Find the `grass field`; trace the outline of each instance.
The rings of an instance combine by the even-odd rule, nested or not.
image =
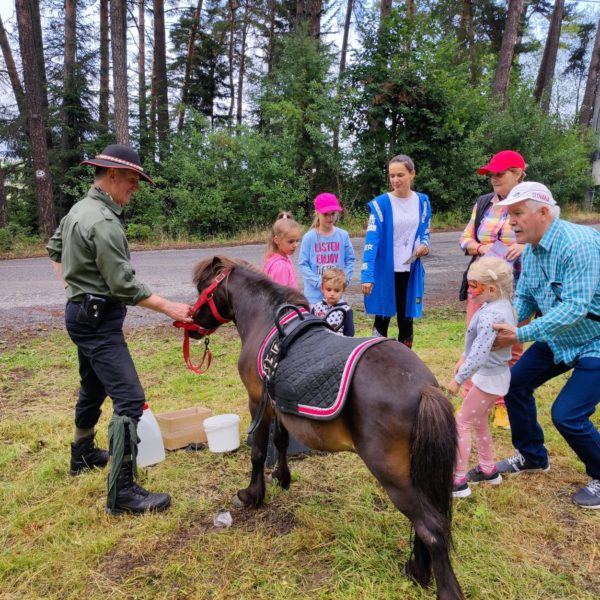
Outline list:
[[[230,501],[237,489],[248,485],[251,451],[244,445],[233,454],[171,452],[162,464],[142,470],[142,484],[153,490],[172,493],[173,506],[164,514],[116,519],[104,514],[106,473],[98,471],[73,478],[67,475],[74,405],[78,386],[76,350],[63,331],[14,336],[1,334],[0,349],[0,600],[85,598],[180,599],[427,599],[436,597],[433,590],[423,591],[404,578],[401,568],[409,553],[409,522],[395,508],[356,455],[350,454],[314,455],[291,462],[294,483],[287,493],[270,484],[264,508],[256,510],[233,509]],[[475,488],[470,498],[455,502],[453,563],[466,596],[475,599],[597,599],[600,591],[600,511],[581,511],[570,502],[570,495],[588,480],[581,465],[549,422],[549,405],[566,378],[562,376],[546,385],[538,395],[540,419],[545,431],[552,467],[550,473],[511,478],[500,486]],[[240,342],[230,324],[212,336],[213,364],[208,373],[198,377],[183,366],[179,334],[167,325],[130,332],[127,338],[154,413],[198,405],[210,407],[215,413],[234,412],[242,416],[242,432],[249,423],[245,394],[235,368]],[[448,379],[463,342],[463,314],[436,308],[417,324],[415,349],[442,382]],[[497,457],[512,455],[509,431],[494,430]],[[231,510],[234,525],[228,529],[214,528],[213,518],[221,510]],[[104,446],[111,406],[108,400],[97,434]],[[359,334],[368,335],[368,322],[358,314]]]

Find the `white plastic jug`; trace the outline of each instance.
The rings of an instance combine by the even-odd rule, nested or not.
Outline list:
[[[159,463],[165,459],[165,452],[161,432],[158,424],[154,416],[147,403],[145,403],[142,416],[138,423],[137,432],[140,441],[138,445],[137,467],[145,467]]]

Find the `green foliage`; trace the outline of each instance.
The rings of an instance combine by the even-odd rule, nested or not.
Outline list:
[[[140,241],[145,241],[151,238],[153,233],[152,228],[148,225],[137,223],[129,223],[126,228],[127,233],[127,237],[131,240]]]
[[[219,233],[232,233],[253,227],[270,225],[280,210],[290,210],[299,218],[303,217],[303,205],[307,192],[306,178],[295,173],[295,156],[293,143],[285,133],[268,138],[250,129],[209,128],[204,120],[200,116],[180,135],[174,136],[172,155],[157,168],[156,189],[144,186],[131,204],[131,221],[154,226],[162,222],[169,234],[205,235]]]
[[[366,26],[363,47],[348,74],[352,91],[346,96],[347,131],[359,142],[351,148],[355,161],[354,184],[358,194],[364,198],[373,196],[386,187],[386,166],[389,159],[399,153],[409,154],[415,161],[417,170],[416,187],[429,193],[435,210],[454,208],[458,199],[466,197],[471,203],[481,188],[474,171],[481,157],[479,149],[471,142],[470,133],[490,110],[489,102],[480,90],[469,86],[469,74],[466,65],[457,65],[454,60],[455,52],[454,39],[444,37],[436,25],[422,15],[407,20],[401,12],[393,11],[383,28],[372,22]]]
[[[544,182],[550,188],[560,204],[571,202],[581,202],[585,193],[593,184],[590,169],[590,158],[597,146],[596,136],[589,130],[582,130],[572,123],[556,115],[545,115],[533,100],[530,87],[522,85],[513,89],[506,109],[491,111],[473,135],[474,144],[484,150],[486,159],[500,149],[511,148],[522,153],[527,163],[527,180]]]
[[[31,238],[31,233],[29,229],[15,222],[11,222],[5,227],[0,229],[0,252],[6,253],[20,244],[28,242]]]
[[[330,73],[334,58],[324,45],[302,32],[281,37],[278,59],[272,73],[264,78],[262,89],[256,99],[261,120],[263,124],[262,131],[269,136],[284,136],[293,146],[295,154],[295,172],[309,181],[311,198],[318,191],[336,188],[335,176],[339,168],[332,150],[333,131],[339,121],[339,107],[336,99],[337,83]]]

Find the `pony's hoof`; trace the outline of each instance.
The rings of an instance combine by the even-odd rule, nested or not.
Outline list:
[[[237,493],[236,493],[232,499],[232,504],[237,508],[245,508],[245,504],[239,497]]]

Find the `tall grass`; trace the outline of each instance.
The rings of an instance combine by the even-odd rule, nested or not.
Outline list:
[[[33,335],[3,334],[0,346],[0,599],[101,599],[106,598],[165,599],[416,599],[435,598],[434,590],[423,591],[405,578],[401,569],[409,554],[410,527],[406,518],[397,511],[358,457],[350,453],[317,455],[290,462],[294,479],[289,492],[268,485],[266,505],[258,510],[233,509],[230,502],[236,490],[249,484],[250,450],[244,446],[232,454],[172,452],[162,464],[142,470],[142,484],[154,491],[168,491],[174,498],[170,510],[154,516],[112,518],[103,513],[107,473],[99,471],[72,478],[67,473],[78,377],[76,351],[62,331]],[[477,487],[470,498],[455,503],[453,563],[466,596],[475,599],[597,599],[600,588],[600,515],[576,509],[569,496],[588,480],[580,463],[550,424],[549,406],[566,377],[562,376],[544,386],[538,395],[540,421],[544,428],[552,466],[550,473],[512,478],[497,487]],[[245,392],[235,370],[240,341],[229,324],[212,336],[213,364],[207,374],[199,377],[184,369],[178,335],[170,326],[134,330],[127,335],[150,405],[156,413],[197,405],[207,406],[217,413],[240,413],[243,428],[249,424]],[[463,314],[437,309],[417,324],[415,349],[442,382],[447,381],[462,344]],[[498,458],[512,454],[509,431],[493,430]],[[231,510],[234,525],[226,530],[213,527],[214,516],[221,510]],[[98,431],[99,442],[104,446],[111,407],[108,399]],[[359,334],[367,335],[370,325],[362,314],[357,315]]]

